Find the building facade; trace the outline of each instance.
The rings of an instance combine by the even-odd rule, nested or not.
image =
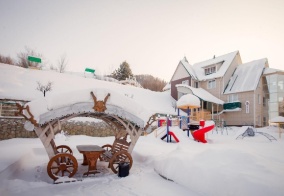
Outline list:
[[[278,116],[284,116],[284,72],[279,70],[267,69],[264,73],[264,79],[266,83],[265,83],[263,87],[264,91],[268,91],[269,92],[265,94],[265,101],[268,107],[269,119],[270,120]]]
[[[177,101],[182,95],[190,93],[199,97],[202,102],[202,110],[211,112],[211,119],[218,121],[225,121],[227,125],[235,126],[250,125],[259,127],[267,126],[271,117],[282,114],[283,116],[283,107],[279,106],[283,103],[284,92],[283,87],[283,81],[284,75],[282,71],[272,72],[269,67],[268,60],[264,58],[246,63],[242,63],[241,57],[239,51],[235,51],[224,55],[191,65],[188,62],[186,58],[182,59],[179,63],[170,81],[171,87],[171,95]]]

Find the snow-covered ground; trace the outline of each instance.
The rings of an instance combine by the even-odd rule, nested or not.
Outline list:
[[[284,139],[279,137],[277,127],[268,127],[257,129],[257,131],[272,134],[278,141],[271,141],[259,134],[241,139],[235,139],[246,129],[235,127],[228,128],[228,136],[225,130],[222,134],[215,131],[207,133],[207,144],[195,142],[190,135],[189,139],[186,133],[176,127],[170,129],[176,134],[180,141],[179,143],[167,143],[159,138],[162,134],[157,137],[155,132],[145,136],[141,136],[132,153],[133,163],[129,176],[120,178],[110,170],[105,162],[98,162],[98,169],[102,172],[90,177],[82,177],[82,173],[87,170],[86,166],[79,165],[79,170],[76,174],[77,182],[54,184],[47,174],[46,167],[49,160],[44,148],[39,139],[21,139],[17,138],[8,140],[0,141],[0,190],[2,196],[19,195],[23,196],[40,195],[117,195],[123,196],[128,195],[259,195],[270,195],[284,195],[284,158],[283,154],[284,144]],[[82,163],[82,155],[76,150],[76,145],[83,144],[93,144],[102,145],[113,142],[114,137],[107,137],[103,138],[83,136],[66,136],[58,134],[55,140],[57,145],[64,144],[70,146],[79,163]],[[161,175],[169,179],[164,179]]]
[[[278,141],[271,141],[261,134],[236,140],[236,138],[245,131],[247,127],[228,127],[228,136],[226,131],[222,132],[211,131],[206,134],[207,143],[198,143],[177,127],[169,128],[180,139],[179,143],[167,143],[159,138],[163,135],[155,132],[148,135],[140,137],[132,153],[133,165],[130,171],[130,175],[124,178],[120,178],[107,168],[107,163],[98,162],[98,168],[101,173],[88,177],[81,176],[87,168],[79,164],[79,171],[75,174],[76,182],[56,184],[49,177],[46,169],[49,159],[40,139],[23,139],[17,138],[0,141],[0,195],[6,196],[15,195],[27,196],[38,195],[44,196],[57,195],[119,195],[123,196],[130,195],[187,195],[249,196],[253,195],[262,196],[272,195],[277,196],[284,195],[284,152],[284,138],[279,138],[278,127],[263,127],[257,131],[273,135]],[[40,100],[43,104],[46,100],[47,110],[61,107],[60,103],[65,104],[64,99],[71,101],[76,98],[82,98],[77,92],[82,92],[87,89],[106,89],[122,99],[110,99],[109,101],[140,117],[144,114],[149,114],[153,112],[164,112],[168,114],[177,113],[173,107],[173,101],[167,92],[160,93],[134,87],[121,85],[109,82],[46,71],[24,69],[19,67],[0,64],[0,99],[10,99],[35,101]],[[82,163],[82,155],[76,150],[76,145],[89,144],[103,145],[114,141],[114,137],[90,137],[82,135],[66,137],[60,134],[55,137],[56,146],[64,144],[70,146],[78,162]],[[37,82],[46,84],[50,81],[53,85],[52,91],[47,93],[46,99],[43,99],[43,94],[37,90]],[[60,96],[67,93],[72,93],[72,99]],[[35,107],[32,111],[36,113],[40,108]],[[84,101],[92,101],[90,96]],[[165,128],[160,128],[159,132],[165,131]]]

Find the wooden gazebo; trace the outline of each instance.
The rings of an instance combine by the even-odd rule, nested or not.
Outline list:
[[[129,134],[130,139],[129,146],[127,150],[127,153],[131,154],[136,143],[143,131],[146,131],[155,120],[155,115],[150,115],[147,122],[134,114],[114,104],[108,103],[108,99],[112,96],[110,93],[106,93],[104,100],[97,100],[96,94],[91,91],[90,94],[90,101],[72,103],[72,104],[50,110],[46,109],[41,110],[45,112],[38,112],[39,101],[37,100],[30,102],[25,105],[17,104],[19,110],[18,115],[23,116],[26,120],[25,129],[34,130],[37,135],[40,139],[45,149],[50,160],[53,160],[51,168],[47,168],[49,176],[55,180],[63,176],[72,177],[77,171],[76,165],[78,165],[77,161],[73,155],[69,153],[65,153],[70,151],[68,146],[58,146],[55,144],[54,137],[57,133],[61,131],[61,124],[66,121],[75,117],[91,117],[101,119],[109,125],[115,127],[116,135],[116,139],[122,138]],[[62,151],[66,154],[62,156]],[[58,156],[58,158],[56,157],[54,162],[54,156]],[[41,108],[46,106],[40,105]],[[64,167],[60,166],[64,165]]]

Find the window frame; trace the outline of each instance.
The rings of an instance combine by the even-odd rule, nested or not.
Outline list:
[[[239,102],[238,96],[239,95],[235,93],[233,94],[229,94],[227,99],[228,103],[237,102]]]
[[[208,80],[207,85],[207,89],[212,89],[216,88],[216,80],[214,79],[212,80]],[[213,86],[213,84],[214,84],[214,85]]]
[[[182,84],[189,85],[189,80],[184,80],[183,79]]]
[[[197,88],[199,87],[199,83],[195,81],[194,83],[194,87]]]
[[[215,73],[216,73],[216,66],[209,66],[211,67],[204,68],[205,74],[205,75],[209,75]]]

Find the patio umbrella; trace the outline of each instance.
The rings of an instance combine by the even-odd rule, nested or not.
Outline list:
[[[187,94],[185,95],[184,95],[178,100],[176,104],[177,104],[177,108],[182,109],[186,109],[187,111],[187,116],[188,114],[187,120],[187,124],[189,124],[190,120],[189,115],[190,117],[190,109],[199,108],[200,108],[200,99],[196,96],[191,94]],[[180,126],[181,128],[181,125]]]
[[[200,99],[196,96],[191,94],[188,94],[184,95],[178,100],[176,104],[177,104],[177,108],[182,109],[189,109],[187,108],[191,109],[198,108],[202,107],[200,105]]]

